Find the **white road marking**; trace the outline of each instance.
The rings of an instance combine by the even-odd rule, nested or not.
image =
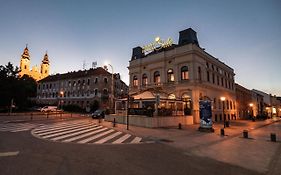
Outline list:
[[[57,136],[65,135],[66,134],[73,133],[77,131],[81,131],[82,130],[92,128],[96,126],[94,126],[88,125],[90,126],[83,127],[79,126],[81,127],[77,127],[70,129],[69,129],[63,132],[57,132],[54,134],[49,135],[43,134],[45,135],[41,138],[49,138]]]
[[[95,142],[95,143],[100,144],[104,143],[109,140],[112,139],[117,136],[123,133],[121,132],[117,132],[104,138]]]
[[[107,128],[103,128],[92,132],[81,135],[79,135],[79,136],[64,140],[61,142],[70,142],[83,138],[97,133],[101,132],[105,130],[107,130]]]
[[[45,135],[51,134],[64,131],[71,130],[76,128],[80,128],[86,126],[86,127],[89,126],[94,126],[89,124],[85,125],[84,124],[82,125],[69,126],[65,128],[62,128],[61,130],[61,128],[54,130],[53,129],[49,131],[49,130],[44,131],[46,130],[43,131],[45,132],[35,133],[40,136]]]
[[[143,139],[139,137],[135,137],[131,142],[132,143],[138,143]]]
[[[112,132],[114,132],[114,131],[112,128],[111,130],[101,133],[92,137],[90,137],[86,139],[80,141],[77,143],[86,143],[98,138],[103,136]]]
[[[0,152],[0,157],[13,156],[17,156],[19,153],[19,151],[14,151],[16,152]]]
[[[36,128],[34,131],[34,133],[38,134],[42,132],[51,131],[59,129],[68,128],[68,127],[77,126],[84,125],[87,123],[78,123],[80,124],[76,123],[78,124],[71,124],[59,126],[55,126],[47,128],[43,128],[43,130],[40,126],[40,128]]]
[[[91,128],[86,130],[82,130],[82,131],[69,134],[53,138],[51,140],[55,141],[58,140],[73,136],[79,135],[85,133],[90,132],[88,131],[96,130],[102,127],[103,126],[97,126],[99,127]]]
[[[113,142],[113,144],[118,144],[123,142],[132,136],[129,134],[127,134],[118,139]]]

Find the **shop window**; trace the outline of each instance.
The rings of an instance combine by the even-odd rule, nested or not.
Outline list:
[[[181,69],[181,80],[188,80],[189,78],[188,67],[187,66],[183,66]]]
[[[174,82],[174,76],[173,69],[169,69],[167,72],[168,82]]]

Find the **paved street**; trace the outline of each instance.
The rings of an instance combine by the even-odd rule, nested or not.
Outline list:
[[[281,124],[272,120],[252,122],[248,121],[240,121],[232,122],[230,128],[225,128],[226,136],[222,137],[219,132],[223,124],[219,123],[214,124],[215,133],[204,133],[197,131],[199,125],[184,126],[182,130],[175,128],[163,128],[153,129],[130,126],[130,130],[126,130],[126,126],[118,123],[115,128],[110,122],[97,123],[98,121],[90,119],[85,116],[75,118],[66,118],[62,119],[58,118],[40,120],[36,120],[36,116],[33,120],[24,121],[17,117],[17,122],[14,123],[10,120],[1,118],[0,137],[0,172],[5,175],[16,174],[207,174],[279,174],[281,165],[281,147],[280,138]],[[277,135],[277,142],[269,142],[269,134],[274,131]],[[249,139],[242,138],[242,132],[245,128],[249,130]],[[139,144],[134,144],[134,139]]]
[[[134,144],[141,143],[141,138],[112,129],[100,126],[98,122],[94,122],[90,119],[91,120],[81,120],[69,122],[64,122],[56,124],[51,124],[39,127],[31,131],[33,135],[38,138],[54,141],[60,142],[67,143],[92,144],[111,144],[132,143]]]

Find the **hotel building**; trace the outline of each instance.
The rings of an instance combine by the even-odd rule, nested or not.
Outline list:
[[[235,75],[234,70],[217,58],[207,53],[204,49],[200,47],[196,32],[193,29],[189,28],[179,32],[179,37],[178,44],[171,43],[171,39],[168,39],[166,44],[159,37],[155,38],[155,42],[144,47],[137,47],[133,48],[132,57],[128,65],[130,80],[129,93],[132,97],[150,92],[156,99],[160,97],[160,102],[155,105],[159,108],[169,108],[173,110],[181,110],[185,111],[182,115],[193,117],[193,123],[200,123],[199,114],[199,100],[209,100],[212,104],[212,115],[213,121],[219,121],[236,119],[236,101],[234,77]],[[171,102],[167,103],[162,99],[161,94],[165,94],[167,99],[171,100],[175,99],[175,103]],[[141,108],[146,106],[142,104]],[[151,52],[147,52],[150,48]],[[142,100],[146,99],[143,96]]]

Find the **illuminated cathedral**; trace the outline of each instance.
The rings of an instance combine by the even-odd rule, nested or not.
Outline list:
[[[32,67],[31,71],[30,68],[30,56],[29,51],[27,47],[28,46],[26,46],[22,55],[21,54],[20,67],[19,77],[21,77],[24,75],[28,75],[35,79],[37,81],[38,81],[48,76],[49,74],[49,63],[48,54],[46,53],[43,58],[41,65],[41,67],[37,66],[37,65]]]

